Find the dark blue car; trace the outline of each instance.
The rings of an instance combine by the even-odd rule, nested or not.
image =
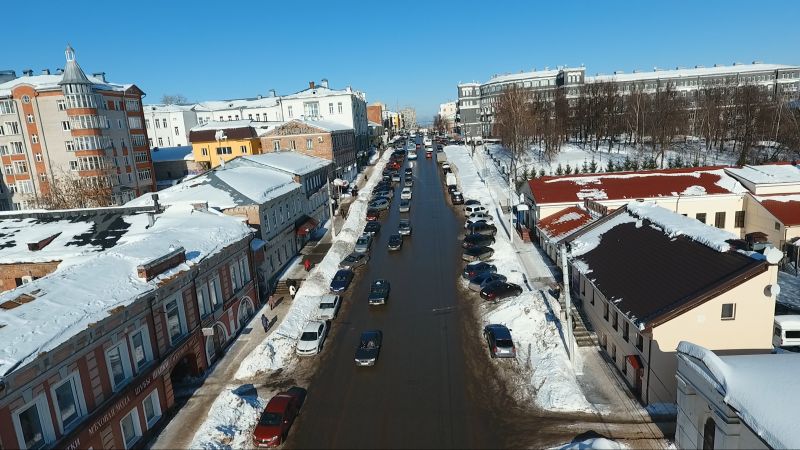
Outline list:
[[[333,293],[340,293],[346,290],[349,286],[354,276],[354,272],[350,270],[346,269],[341,269],[336,272],[330,284],[330,291]]]

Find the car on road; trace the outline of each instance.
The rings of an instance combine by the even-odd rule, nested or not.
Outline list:
[[[466,248],[465,249],[478,246],[490,246],[494,244],[495,240],[494,236],[485,235],[479,234],[471,234],[464,237],[462,244],[462,248]]]
[[[465,203],[464,210],[465,215],[469,216],[470,215],[477,212],[487,212],[487,209],[483,206],[479,204],[469,204]]]
[[[481,205],[480,201],[473,199],[467,199],[464,204],[464,208],[466,208],[468,206]]]
[[[410,222],[408,219],[403,219],[399,221],[398,229],[398,233],[405,236],[406,235],[410,235],[412,234],[412,230]]]
[[[478,212],[474,212],[470,214],[467,215],[467,219],[485,219],[488,221],[493,219],[493,216],[484,211],[480,211]]]
[[[372,243],[372,236],[366,234],[362,234],[357,240],[354,248],[354,252],[362,253],[366,253],[370,250]]]
[[[432,152],[431,150],[427,150],[426,153],[426,159],[432,159]]]
[[[450,192],[451,204],[456,205],[463,204],[464,200],[462,193],[458,191],[453,191],[455,192]]]
[[[404,199],[403,198],[400,202],[398,210],[402,213],[411,211],[410,210],[411,204],[410,205],[410,200]]]
[[[368,222],[365,226],[363,233],[372,236],[376,235],[380,231],[381,227],[380,223],[376,222],[372,221],[374,222]]]
[[[390,235],[388,242],[388,249],[393,251],[398,250],[402,247],[403,241],[403,236],[399,234],[392,234],[394,235]]]
[[[490,354],[492,358],[515,358],[516,354],[515,349],[510,331],[506,326],[499,324],[489,324],[484,327],[484,336],[487,342]]]
[[[300,356],[310,356],[315,355],[321,352],[323,344],[328,332],[328,326],[326,321],[310,321],[305,326],[298,341],[296,349],[296,354]]]
[[[368,205],[369,208],[380,210],[385,210],[389,208],[390,204],[390,200],[385,197],[380,197],[371,201]]]
[[[388,198],[389,200],[393,199],[394,195],[394,189],[391,187],[386,187],[382,186],[379,188],[373,189],[371,200],[374,200],[383,197]]]
[[[472,225],[476,225],[481,223],[489,225],[494,225],[494,223],[493,219],[486,217],[471,217],[466,219],[465,223],[464,228],[468,228]]]
[[[432,141],[430,138],[426,137],[423,141],[424,144],[426,148],[432,146]]]
[[[404,174],[406,177],[414,175],[413,174],[413,169],[410,167],[409,167],[404,170]]]
[[[407,187],[404,187],[401,192],[401,199],[405,199],[410,200],[412,197],[412,192],[411,188]]]
[[[376,221],[380,219],[381,215],[381,211],[373,208],[371,208],[367,210],[366,216],[366,220],[369,221]]]
[[[492,236],[495,236],[497,232],[497,228],[493,225],[482,222],[471,224],[466,225],[466,234],[480,234]]]
[[[516,284],[502,281],[495,281],[484,286],[480,292],[480,296],[486,300],[497,301],[504,298],[517,296],[523,293],[522,287]]]
[[[369,305],[384,305],[388,299],[390,291],[390,284],[388,280],[382,279],[378,279],[373,282],[371,286],[370,291],[368,295],[368,301]]]
[[[382,332],[379,330],[370,330],[362,333],[355,355],[355,364],[358,366],[374,366],[379,356],[382,343]]]
[[[276,447],[284,442],[302,404],[302,399],[297,393],[290,389],[289,391],[281,392],[270,399],[260,417],[253,432],[253,443],[254,447]]]
[[[417,155],[416,151],[412,151],[408,154],[408,158],[411,162],[411,160],[416,160],[418,156]],[[419,148],[418,145],[417,148]]]
[[[353,271],[358,268],[366,265],[369,259],[369,255],[365,253],[352,252],[339,263],[339,269],[347,269]]]
[[[443,172],[444,173],[446,174],[451,172],[451,168],[449,163],[445,162],[446,163],[443,163],[441,167]]]
[[[481,246],[476,246],[464,250],[462,254],[462,259],[466,261],[481,261],[489,259],[494,255],[494,251],[491,247]]]
[[[485,272],[496,273],[497,269],[495,265],[486,262],[480,261],[478,262],[472,262],[466,265],[462,273],[462,277],[466,279],[470,279],[479,274]]]
[[[498,281],[507,281],[507,277],[501,274],[493,273],[489,272],[485,272],[477,275],[469,280],[468,288],[473,291],[480,292],[483,287],[493,282]]]
[[[341,269],[336,272],[330,284],[330,291],[333,293],[340,293],[345,291],[349,286],[354,276],[354,272],[350,270],[346,269]]]
[[[401,181],[399,173],[395,173],[393,174],[392,175],[392,181],[395,182],[399,182]],[[399,166],[398,167],[399,169]]]
[[[404,186],[409,188],[413,186],[413,177],[409,176],[406,176],[404,180]]]
[[[443,146],[442,144],[438,144],[436,148],[437,150],[437,152],[439,152],[443,151]]]
[[[319,307],[317,315],[317,318],[324,321],[333,320],[338,314],[341,304],[341,298],[339,295],[331,294],[324,294],[320,299]]]

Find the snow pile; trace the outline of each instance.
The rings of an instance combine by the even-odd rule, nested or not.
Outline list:
[[[720,252],[726,252],[730,250],[730,244],[725,241],[737,239],[731,232],[707,225],[697,220],[673,212],[650,202],[628,202],[627,211],[641,219],[647,219],[661,228],[670,238],[682,235],[707,246]]]
[[[366,212],[372,189],[382,177],[382,172],[392,152],[386,151],[380,162],[373,167],[372,175],[364,187],[359,190],[358,197],[351,203],[346,221],[323,260],[314,267],[299,289],[286,316],[276,330],[271,334],[243,360],[235,375],[235,379],[248,380],[265,372],[285,367],[291,358],[302,329],[308,321],[316,318],[320,296],[329,292],[330,281],[338,270],[338,265],[352,250],[366,223]]]
[[[555,224],[565,223],[566,222],[576,220],[580,220],[584,218],[585,217],[576,212],[571,212],[569,213],[564,215],[553,222]]]
[[[579,191],[576,195],[579,200],[583,200],[588,198],[598,200],[608,199],[606,192],[600,189],[588,189],[584,188]]]
[[[698,185],[694,185],[685,189],[680,195],[687,196],[697,196],[706,195],[707,193],[705,187]]]
[[[552,450],[615,450],[626,449],[628,447],[618,442],[600,437],[602,438],[592,438],[578,441],[574,441],[555,448]]]
[[[252,432],[267,401],[258,397],[253,385],[247,385],[237,388],[230,386],[222,391],[210,408],[209,415],[197,431],[189,448],[198,449],[226,450],[252,447]]]

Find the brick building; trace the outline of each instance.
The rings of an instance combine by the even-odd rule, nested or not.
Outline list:
[[[62,261],[57,270],[0,295],[0,394],[0,448],[141,448],[155,429],[160,426],[175,403],[174,388],[187,378],[201,376],[255,313],[258,299],[251,253],[252,230],[239,220],[187,204],[166,207],[112,208],[19,214],[0,219],[0,262],[7,264],[45,265],[46,272],[54,262]]]

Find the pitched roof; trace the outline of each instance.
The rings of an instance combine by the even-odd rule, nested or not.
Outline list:
[[[558,239],[580,228],[592,220],[592,216],[585,210],[577,206],[571,206],[540,220],[536,226],[547,236],[553,239]]]
[[[777,195],[764,195],[755,197],[770,213],[783,223],[784,226],[795,226],[800,225],[800,194],[779,194]]]
[[[592,198],[596,200],[611,200],[649,198],[717,194],[741,193],[747,191],[744,187],[725,173],[721,166],[707,167],[654,170],[647,171],[574,175],[557,177],[549,176],[529,180],[529,186],[537,204],[582,202],[584,198]]]
[[[234,159],[227,165],[251,165],[265,167],[269,168],[293,175],[304,175],[328,166],[332,164],[332,161],[325,159],[306,155],[292,151],[282,151],[280,152],[273,152],[256,155],[249,155]]]
[[[568,237],[571,247],[572,265],[587,275],[607,299],[642,328],[652,328],[767,270],[767,263],[761,259],[752,258],[731,250],[725,239],[734,239],[732,234],[703,224],[696,220],[674,213],[650,203],[633,202]]]

